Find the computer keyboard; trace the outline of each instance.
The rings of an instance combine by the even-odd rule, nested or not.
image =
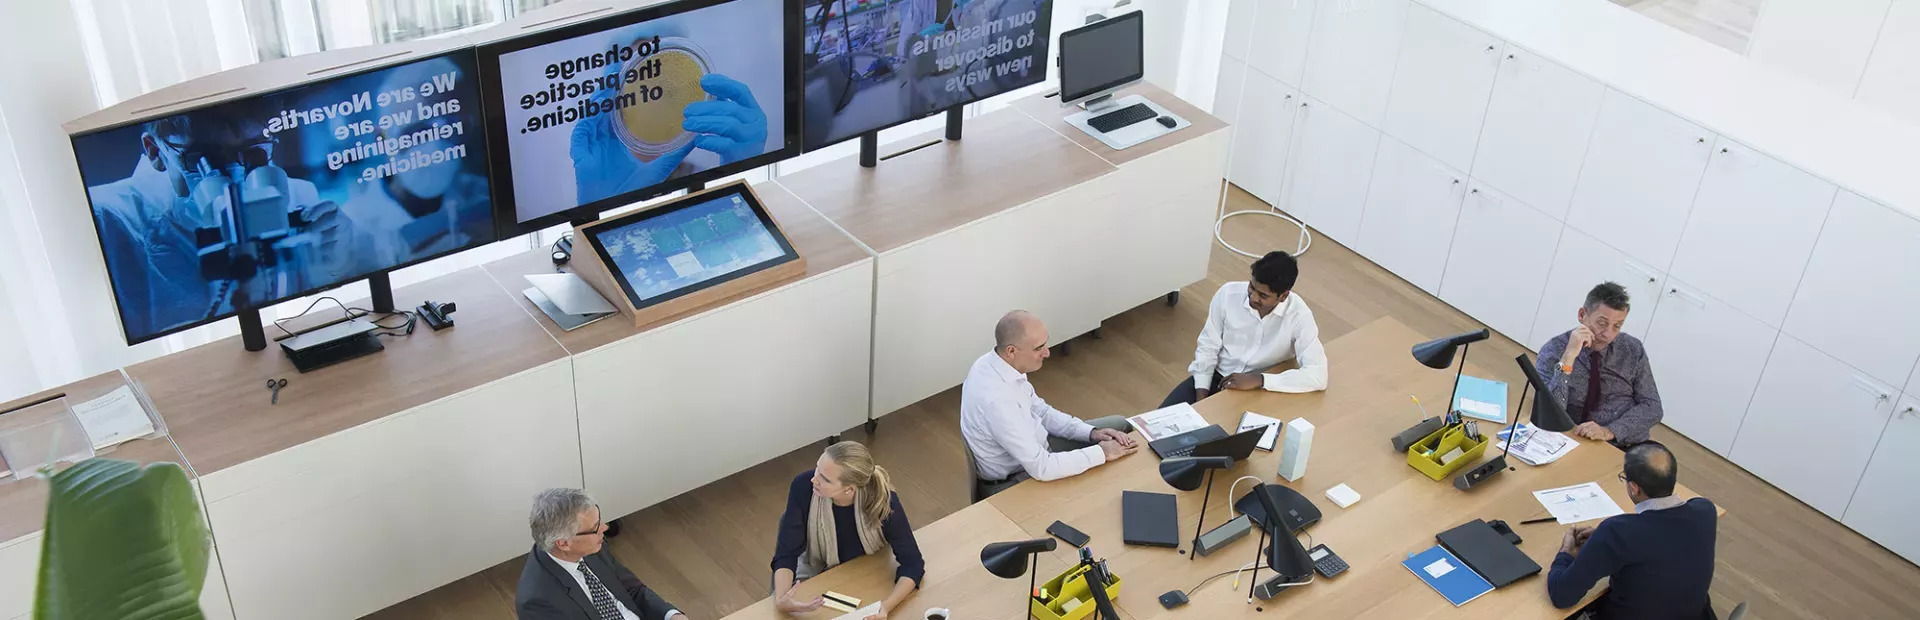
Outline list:
[[[1088,126],[1103,133],[1108,133],[1141,122],[1154,119],[1157,115],[1152,108],[1143,103],[1137,103],[1087,119]]]
[[[1171,450],[1162,455],[1162,459],[1179,458],[1191,456],[1199,444],[1195,444],[1180,448]]]

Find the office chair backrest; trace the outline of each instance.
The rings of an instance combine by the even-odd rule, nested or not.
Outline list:
[[[967,474],[970,503],[978,503],[986,498],[986,489],[982,483],[979,473],[976,457],[969,444],[963,438],[962,443],[967,459]]]

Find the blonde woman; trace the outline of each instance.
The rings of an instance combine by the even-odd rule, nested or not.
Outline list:
[[[915,592],[925,573],[925,563],[905,514],[885,469],[875,464],[869,450],[861,443],[846,441],[829,446],[816,463],[816,468],[796,476],[791,485],[786,509],[781,519],[776,552],[772,562],[777,608],[790,615],[818,610],[825,602],[819,597],[803,602],[794,600],[794,584],[842,563],[890,547],[896,564],[895,587],[870,620],[884,620]]]

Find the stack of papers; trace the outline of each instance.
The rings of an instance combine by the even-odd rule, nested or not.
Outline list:
[[[1133,427],[1141,433],[1146,440],[1150,442],[1206,427],[1210,425],[1191,405],[1182,403],[1127,418]]]
[[[1541,466],[1558,460],[1579,446],[1579,442],[1568,436],[1560,433],[1541,430],[1524,423],[1511,430],[1502,430],[1497,433],[1498,442],[1495,448],[1508,450],[1509,433],[1517,435],[1518,439],[1509,454],[1531,466]]]
[[[1567,525],[1624,514],[1624,510],[1595,482],[1588,482],[1580,485],[1537,491],[1533,495],[1556,519],[1559,524]]]
[[[123,385],[104,396],[71,406],[72,411],[80,422],[91,441],[94,449],[99,450],[153,434],[156,430],[151,419],[129,387]]]
[[[1266,426],[1266,431],[1256,445],[1259,450],[1272,451],[1275,447],[1280,425],[1280,420],[1249,411],[1244,413],[1235,434]]]

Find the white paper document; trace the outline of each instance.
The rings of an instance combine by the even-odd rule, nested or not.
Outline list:
[[[1482,418],[1498,420],[1504,418],[1504,412],[1500,405],[1466,398],[1461,398],[1459,410]]]
[[[1208,422],[1190,405],[1183,403],[1130,417],[1129,422],[1150,442],[1209,426]]]
[[[1534,496],[1556,519],[1559,524],[1567,525],[1619,515],[1625,512],[1597,483],[1589,482],[1580,485],[1536,491]]]
[[[1280,425],[1280,420],[1249,411],[1244,413],[1235,434],[1248,431],[1265,425],[1266,430],[1255,447],[1271,452],[1275,447]]]
[[[155,431],[152,421],[129,387],[124,385],[104,396],[70,406],[73,412],[79,420],[91,441],[96,451],[145,436]]]
[[[1510,432],[1519,436],[1510,454],[1529,465],[1538,467],[1558,460],[1579,446],[1579,442],[1564,434],[1537,429],[1529,424],[1522,423]],[[1507,450],[1509,431],[1503,430],[1497,433],[1498,441],[1496,448]]]
[[[1447,559],[1442,558],[1424,567],[1425,572],[1432,578],[1437,579],[1453,571],[1455,568]]]
[[[836,620],[864,620],[878,612],[882,603],[875,603],[851,612],[846,613],[836,618]]]

